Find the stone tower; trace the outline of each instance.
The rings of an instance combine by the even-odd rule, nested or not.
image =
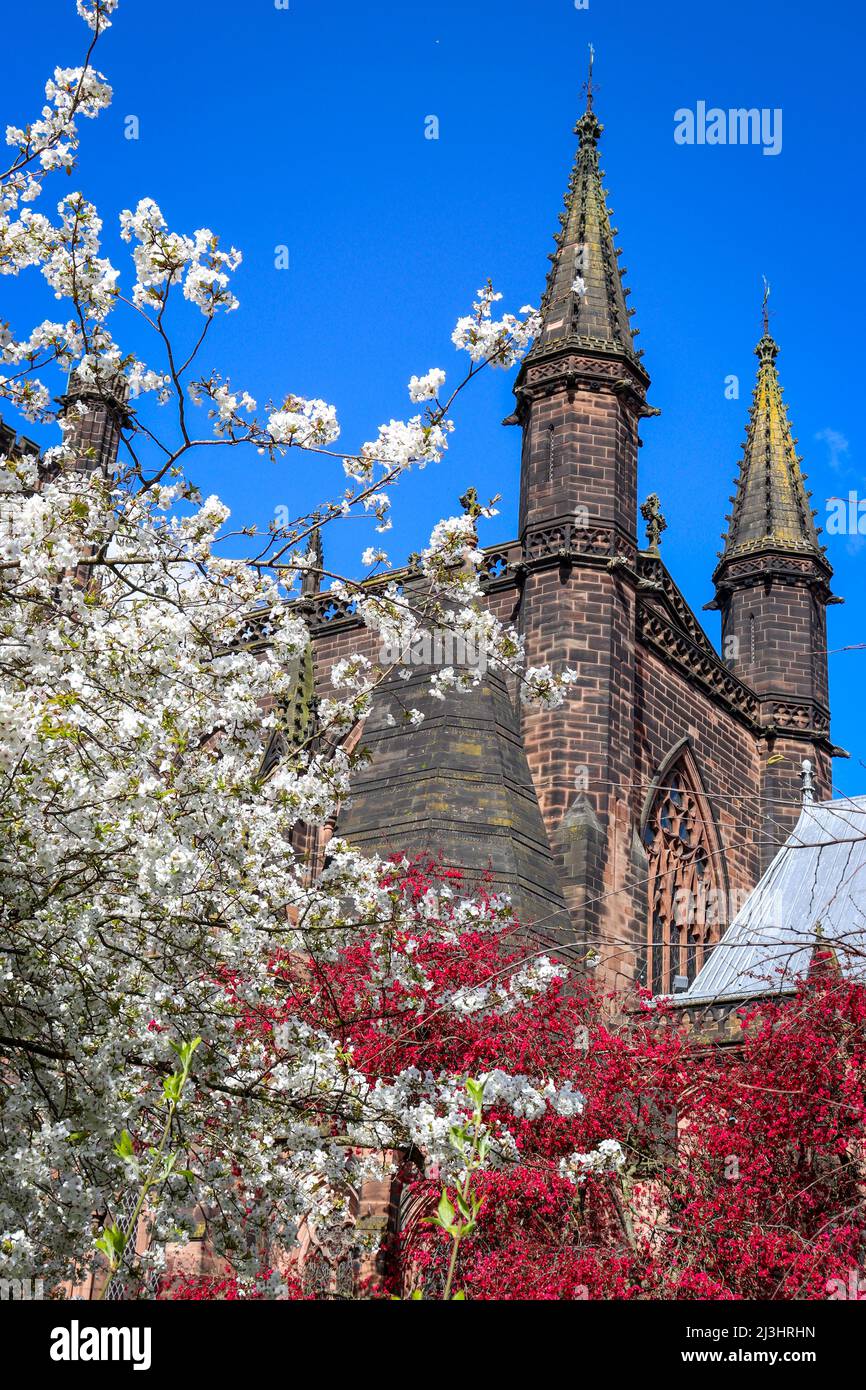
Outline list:
[[[540,330],[516,377],[514,412],[505,423],[522,428],[519,535],[486,550],[480,570],[485,602],[497,617],[520,627],[527,666],[575,673],[561,704],[531,709],[512,687],[491,675],[472,692],[426,710],[421,668],[412,701],[428,715],[418,729],[395,727],[375,708],[358,736],[372,756],[357,776],[336,830],[370,851],[430,850],[474,880],[484,870],[512,894],[520,921],[579,960],[593,950],[606,987],[641,985],[660,995],[680,991],[693,980],[800,810],[800,765],[806,756],[816,765],[818,797],[831,791],[828,696],[826,618],[831,572],[818,537],[776,375],[777,347],[766,328],[758,350],[760,368],[730,527],[715,573],[715,607],[723,614],[724,651],[719,654],[667,567],[677,544],[658,545],[666,524],[655,496],[638,509],[637,465],[641,419],[658,412],[646,403],[649,381],[635,337],[599,161],[600,136],[590,79],[585,110],[576,124],[578,145],[542,303]],[[368,639],[350,606],[319,594],[309,599],[318,688],[326,691],[329,665]],[[637,539],[638,514],[649,523],[646,544]]]
[[[99,377],[91,381],[82,379],[76,371],[70,372],[66,392],[61,400],[65,432],[65,442],[76,454],[76,468],[97,470],[108,476],[116,466],[122,428],[127,416],[128,382],[121,371],[111,372],[102,366]]]
[[[570,667],[579,677],[563,704],[553,710],[522,710],[523,739],[538,798],[558,863],[579,946],[595,946],[629,937],[639,912],[626,886],[640,851],[628,803],[633,779],[634,657],[637,568],[637,461],[639,420],[655,412],[645,403],[649,378],[634,347],[627,298],[599,164],[598,142],[603,129],[594,113],[591,81],[587,85],[587,107],[574,128],[579,142],[542,305],[542,329],[517,378],[515,422],[523,431],[519,526],[524,568],[520,620],[528,666]]]
[[[826,606],[838,600],[830,593],[831,568],[825,556],[792,433],[776,365],[779,349],[764,319],[764,332],[756,348],[759,364],[738,480],[718,565],[714,573],[715,606],[721,611],[723,652],[732,670],[759,696],[760,720],[766,730],[768,754],[763,779],[762,867],[766,866],[797,820],[800,764],[808,756],[816,767],[816,791],[819,801],[830,797],[832,789]]]

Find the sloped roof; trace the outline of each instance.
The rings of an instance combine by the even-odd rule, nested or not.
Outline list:
[[[866,980],[866,796],[815,803],[805,803],[796,827],[687,991],[677,999],[680,1004],[715,1002],[789,990],[809,970],[816,944],[832,951],[844,975]]]
[[[431,666],[414,666],[407,681],[395,676],[379,685],[360,741],[371,757],[353,773],[351,795],[339,814],[336,832],[362,851],[410,856],[424,852],[463,872],[470,886],[489,874],[493,890],[510,894],[519,920],[528,933],[547,944],[568,943],[572,934],[556,863],[552,855],[520,735],[517,715],[501,676],[487,671],[474,689],[464,692],[448,691],[443,699],[434,698],[430,689]],[[426,716],[420,726],[405,722],[401,711],[416,708]]]

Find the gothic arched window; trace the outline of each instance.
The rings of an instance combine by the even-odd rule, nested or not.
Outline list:
[[[693,981],[726,924],[726,878],[712,812],[700,788],[700,778],[693,760],[686,748],[661,775],[644,821],[643,842],[648,858],[648,895],[645,984],[655,993],[671,993],[677,978]]]

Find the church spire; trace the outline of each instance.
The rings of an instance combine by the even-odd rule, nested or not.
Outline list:
[[[823,559],[823,551],[814,519],[816,513],[811,507],[785,404],[776,365],[779,348],[769,331],[765,292],[763,311],[763,334],[755,350],[759,365],[738,481],[721,560],[720,569],[731,558],[760,551],[803,552]]]
[[[301,580],[301,597],[308,597],[320,593],[324,560],[321,529],[316,516],[317,523],[311,530],[309,548],[307,554],[307,567],[303,570]]]
[[[574,128],[579,144],[560,219],[561,231],[555,236],[556,246],[542,302],[543,327],[530,355],[543,356],[548,349],[572,344],[582,349],[637,358],[626,300],[629,293],[624,287],[614,240],[616,229],[612,228],[599,165],[598,141],[604,129],[594,113],[593,48],[590,44],[589,75],[584,85],[587,107]]]
[[[737,486],[724,545],[714,576],[716,595],[711,605],[722,613],[722,651],[728,668],[754,692],[757,700],[756,714],[769,755],[763,763],[761,793],[765,821],[760,854],[763,869],[800,813],[800,795],[792,772],[806,756],[814,767],[817,799],[829,797],[832,785],[828,673],[826,605],[840,601],[830,591],[832,572],[821,545],[784,401],[776,365],[779,348],[770,331],[765,291],[762,335],[756,349],[759,365]]]

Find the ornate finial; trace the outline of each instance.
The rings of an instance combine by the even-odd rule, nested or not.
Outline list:
[[[667,528],[667,523],[661,511],[659,496],[652,492],[641,506],[640,511],[642,517],[646,523],[646,535],[649,548],[656,556],[660,554],[659,543],[661,535]]]
[[[482,515],[484,509],[479,505],[477,490],[473,487],[469,487],[467,490],[459,499],[460,504],[465,512],[470,516],[473,521],[477,521],[478,517]]]
[[[804,759],[801,764],[801,774],[802,800],[804,804],[810,803],[814,802],[814,790],[813,765],[810,759]]]
[[[310,562],[308,566],[303,570],[301,578],[301,596],[307,597],[320,593],[324,559],[321,532],[319,524],[320,517],[317,513],[314,518],[315,524],[310,534],[310,540],[307,557]]]
[[[762,302],[762,337],[755,351],[762,362],[774,362],[779,352],[778,346],[770,333],[770,312],[767,306],[771,291],[771,287],[765,276],[762,276],[764,291]]]
[[[593,96],[594,90],[593,85],[594,47],[591,41],[588,46],[589,52],[588,79],[583,85],[583,91],[585,92],[587,100],[587,110],[593,110]]]
[[[582,85],[582,89],[586,96],[586,108],[575,125],[575,134],[579,135],[581,148],[596,145],[604,128],[597,119],[593,110],[594,96],[599,87],[593,82],[594,57],[595,53],[594,46],[589,44],[589,57],[588,76],[586,82]]]
[[[769,312],[767,308],[767,304],[771,293],[771,288],[765,276],[762,276],[764,287],[764,292],[762,304],[762,313],[763,333],[765,337],[769,335]]]

